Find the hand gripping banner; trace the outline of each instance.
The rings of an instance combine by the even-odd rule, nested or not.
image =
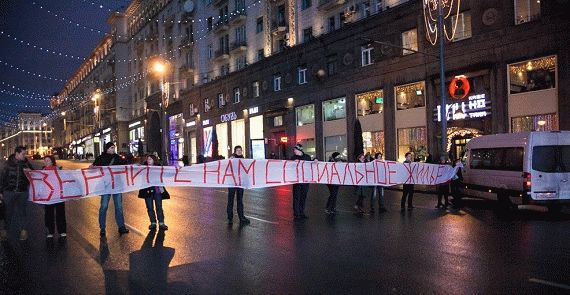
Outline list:
[[[376,161],[365,163],[324,162],[310,161],[262,160],[244,159],[229,159],[183,167],[132,165],[96,167],[73,170],[34,170],[26,172],[30,185],[29,192],[31,201],[41,204],[47,204],[99,195],[133,191],[152,186],[230,187],[257,188],[303,183],[374,186],[390,186],[400,184],[422,184],[433,185],[449,181],[457,171],[452,166],[418,163],[401,163],[390,161]]]

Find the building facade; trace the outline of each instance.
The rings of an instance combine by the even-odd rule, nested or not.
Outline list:
[[[409,0],[358,1],[340,0],[306,0],[250,1],[236,0],[164,1],[133,1],[124,12],[114,13],[109,20],[112,35],[102,48],[105,54],[92,56],[106,63],[87,62],[72,80],[59,99],[64,102],[68,96],[83,97],[84,112],[67,119],[81,122],[93,109],[92,98],[97,89],[111,95],[104,95],[115,111],[105,113],[111,118],[92,129],[79,127],[59,137],[65,146],[109,129],[121,150],[136,153],[157,152],[175,162],[186,154],[194,163],[198,156],[229,155],[233,145],[243,145],[247,157],[262,158],[268,157],[287,158],[294,143],[302,143],[309,154],[324,161],[335,150],[352,159],[356,137],[362,136],[366,152],[384,152],[386,159],[401,160],[406,152],[413,151],[420,158],[440,154],[441,131],[438,107],[440,101],[438,47],[431,45],[427,38],[421,1]],[[453,157],[460,156],[464,145],[473,136],[504,132],[569,129],[570,123],[564,114],[568,109],[569,92],[562,86],[568,83],[568,18],[561,12],[570,7],[566,1],[472,1],[461,1],[458,13],[446,21],[457,26],[445,47],[446,86],[448,127],[448,150]],[[92,72],[104,66],[102,70],[113,84],[89,88],[84,81],[97,80]],[[157,73],[154,66],[159,61],[165,69]],[[75,100],[68,108],[81,109]],[[354,134],[360,124],[363,134]],[[77,126],[97,125],[88,121]],[[65,118],[57,116],[61,126]]]
[[[13,154],[17,146],[23,146],[27,147],[27,156],[37,155],[41,156],[51,154],[54,146],[53,129],[49,121],[39,113],[19,113],[14,122],[7,124],[0,129],[0,155],[2,158],[6,158]]]

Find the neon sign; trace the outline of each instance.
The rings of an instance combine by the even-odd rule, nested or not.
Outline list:
[[[469,94],[470,88],[470,84],[466,76],[460,75],[462,76],[457,76],[451,80],[449,87],[449,93],[451,98],[456,99],[464,99]]]
[[[477,118],[482,118],[487,116],[491,114],[491,104],[490,100],[487,100],[485,94],[478,94],[469,96],[467,101],[457,102],[450,104],[446,104],[446,108],[447,120],[459,120]],[[438,106],[434,111],[435,112],[434,116],[437,121],[441,121],[441,114],[440,109],[442,107]]]

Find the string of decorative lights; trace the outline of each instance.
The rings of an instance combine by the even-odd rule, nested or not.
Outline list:
[[[78,60],[85,60],[85,58],[84,58],[70,54],[68,54],[46,48],[38,45],[32,44],[23,40],[20,39],[6,32],[0,30],[0,34],[5,36],[14,41],[18,44],[22,46],[26,46],[55,55],[55,56],[59,56],[73,59]]]
[[[41,94],[28,90],[20,88],[14,85],[12,85],[3,81],[0,81],[0,84],[12,89],[20,91],[25,92],[32,95],[32,96],[41,97],[45,97],[49,98],[47,100],[52,97],[49,95],[45,95]]]

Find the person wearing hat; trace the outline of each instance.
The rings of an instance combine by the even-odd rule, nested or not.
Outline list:
[[[102,237],[106,235],[106,214],[111,196],[113,199],[115,210],[115,218],[118,228],[119,235],[125,234],[130,231],[125,226],[123,211],[122,198],[121,192],[116,194],[106,194],[101,196],[101,204],[99,212],[99,216],[100,234]],[[126,163],[115,151],[116,146],[113,142],[109,142],[104,145],[105,152],[97,157],[91,166],[102,166],[125,165]]]
[[[309,184],[305,183],[298,183],[293,185],[293,203],[294,219],[297,220],[306,219],[307,217],[304,212],[305,204],[306,199],[309,187]],[[291,160],[311,161],[311,157],[304,153],[302,144],[296,144],[293,149],[294,154],[291,158]]]
[[[340,185],[336,184],[327,184],[327,186],[329,190],[329,195],[326,206],[325,213],[330,215],[331,214],[335,214],[337,213],[336,206],[336,202],[339,189]],[[329,158],[329,162],[342,162],[341,154],[338,152],[333,152]]]

